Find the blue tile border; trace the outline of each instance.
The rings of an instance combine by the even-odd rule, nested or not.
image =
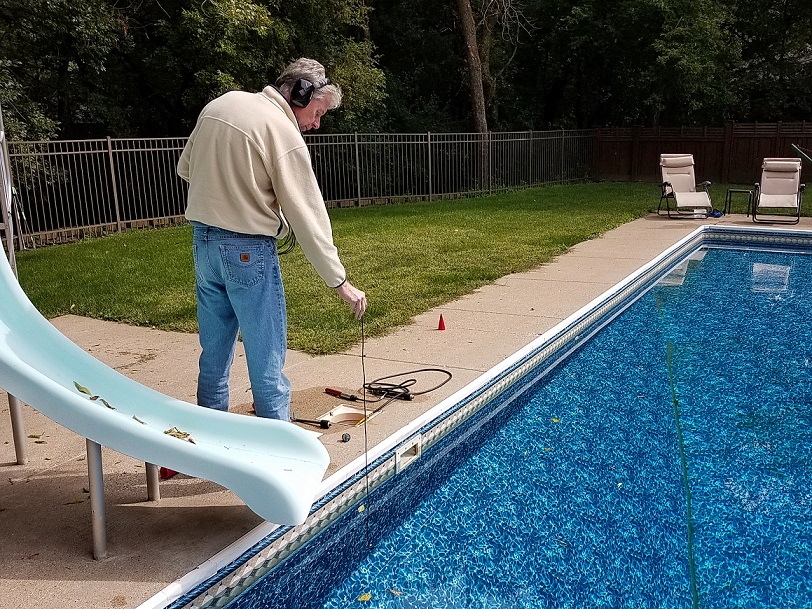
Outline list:
[[[523,389],[539,379],[640,297],[690,254],[704,248],[717,247],[812,252],[812,230],[751,227],[717,226],[701,227],[513,356],[484,376],[485,381],[448,406],[433,419],[414,430],[400,442],[324,494],[313,506],[305,524],[294,527],[278,527],[232,562],[168,605],[167,609],[200,609],[224,607],[311,539],[353,508],[370,492],[395,475],[398,449],[419,439],[423,450],[427,450],[511,388],[513,395],[520,395]],[[500,412],[508,402],[479,418],[488,420]]]

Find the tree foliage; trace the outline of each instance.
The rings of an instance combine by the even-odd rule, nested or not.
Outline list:
[[[125,3],[118,0],[0,0],[0,102],[11,139],[104,136],[186,136],[204,103],[228,89],[258,90],[270,83],[288,62],[303,55],[318,58],[345,91],[345,106],[324,118],[322,131],[449,131],[535,129],[605,125],[718,125],[729,119],[744,121],[809,120],[812,115],[812,4],[807,0],[463,0],[450,3],[421,0],[173,0]]]
[[[329,73],[347,78],[343,120],[334,121],[334,128],[360,127],[374,114],[380,113],[386,81],[373,59],[374,45],[364,37],[368,16],[363,0],[168,0],[122,4],[113,0],[0,0],[0,93],[11,137],[17,139],[58,135],[63,138],[99,135],[126,136],[161,136],[186,135],[205,102],[230,89],[259,90],[273,81],[286,64],[299,56],[313,56],[325,64]]]
[[[812,4],[807,0],[750,0],[735,4],[731,10],[733,18],[733,33],[741,47],[741,60],[734,70],[734,81],[739,97],[734,107],[733,117],[738,120],[775,121],[809,120],[812,112]]]
[[[735,102],[735,97],[732,85],[732,71],[741,55],[741,48],[736,39],[730,35],[731,16],[725,2],[711,2],[695,3],[690,0],[679,0],[670,4],[664,14],[663,34],[654,42],[653,47],[657,54],[657,66],[670,77],[658,79],[659,102],[655,108],[655,122],[659,122],[660,114],[668,112],[672,115],[669,122],[677,124],[718,124],[726,118]]]
[[[57,130],[69,132],[76,123],[95,120],[106,112],[103,102],[104,91],[94,85],[105,75],[109,54],[124,41],[119,11],[104,0],[1,0],[0,5],[0,38],[4,100],[9,108],[9,133],[16,136],[16,129],[30,137],[45,137]]]

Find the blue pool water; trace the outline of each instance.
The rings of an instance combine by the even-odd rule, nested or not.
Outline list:
[[[812,256],[748,251],[709,250],[703,260],[691,262],[681,285],[657,285],[529,391],[509,394],[498,417],[471,422],[454,440],[432,449],[368,498],[363,511],[353,510],[228,606],[235,609],[282,607],[510,608],[565,607],[750,608],[812,606],[812,306]]]

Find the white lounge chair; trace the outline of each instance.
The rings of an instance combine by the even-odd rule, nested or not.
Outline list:
[[[755,184],[755,193],[752,214],[753,222],[768,222],[796,224],[800,221],[801,206],[805,184],[800,182],[801,170],[801,158],[764,158],[762,166],[761,181]]]
[[[662,178],[661,187],[662,191],[657,213],[660,214],[664,202],[668,218],[672,217],[672,210],[677,217],[685,216],[706,218],[713,210],[708,188],[712,182],[707,181],[696,185],[693,154],[661,154],[660,163]]]

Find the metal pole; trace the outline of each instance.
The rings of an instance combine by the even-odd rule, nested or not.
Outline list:
[[[357,204],[359,208],[361,205],[361,184],[360,161],[359,146],[358,137],[358,133],[354,131],[355,162],[356,164],[357,198]]]
[[[86,439],[86,447],[91,505],[93,548],[93,559],[100,560],[107,558],[105,513],[101,445],[89,439]]]
[[[159,468],[157,465],[150,463],[146,463],[146,473],[148,497],[148,501],[158,501],[161,499],[160,494],[160,485]]]
[[[23,465],[27,463],[25,435],[25,428],[21,405],[20,401],[12,395],[8,394],[11,418],[12,431],[16,457],[18,465]]]
[[[427,132],[428,163],[428,199],[430,203],[432,200],[432,163],[431,140],[431,132]]]
[[[492,170],[493,162],[492,158],[493,156],[493,150],[491,133],[490,131],[486,133],[487,141],[487,152],[488,158],[487,169],[488,173],[487,177],[488,189],[489,194],[492,194],[492,178],[493,168]]]
[[[108,135],[107,140],[107,148],[113,194],[114,206],[117,228],[117,232],[122,233],[122,228],[120,210],[120,206],[118,198],[118,192],[114,161],[112,152],[111,139]]]

